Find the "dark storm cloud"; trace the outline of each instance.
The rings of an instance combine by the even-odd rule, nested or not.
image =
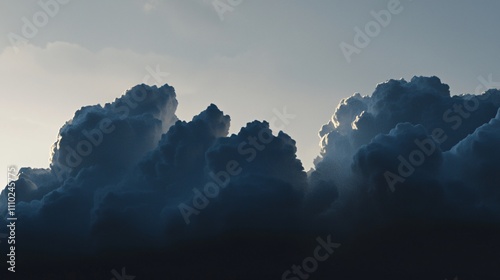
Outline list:
[[[466,137],[456,145],[448,152],[444,154],[443,171],[444,174],[450,174],[450,176],[444,178],[447,184],[452,188],[456,188],[463,192],[464,197],[458,197],[462,203],[466,203],[475,208],[492,214],[499,218],[500,214],[500,150],[498,146],[500,142],[500,108],[495,118],[492,119],[478,128],[471,134]],[[451,193],[457,198],[458,194]]]
[[[246,229],[264,229],[280,231],[285,231],[298,222],[300,208],[304,192],[306,188],[306,176],[301,163],[296,157],[296,150],[295,141],[283,132],[279,132],[277,136],[273,135],[267,122],[254,121],[241,129],[239,133],[226,138],[221,138],[207,151],[207,170],[213,182],[221,181],[220,194],[213,199],[213,205],[207,204],[207,209],[201,213],[198,218],[203,224],[207,221],[218,221],[227,226],[223,230]]]
[[[380,223],[385,224],[403,220],[426,220],[430,223],[437,220],[470,221],[471,213],[479,214],[478,207],[482,216],[475,216],[475,220],[486,220],[490,223],[498,224],[500,216],[498,210],[499,182],[498,175],[498,134],[497,125],[500,91],[490,90],[478,96],[470,95],[450,96],[449,87],[435,77],[415,77],[409,82],[402,80],[392,80],[378,85],[371,97],[357,94],[341,102],[331,120],[320,132],[322,139],[322,156],[316,160],[316,169],[310,176],[311,188],[317,192],[324,187],[324,183],[318,184],[314,182],[332,181],[332,189],[339,187],[339,197],[331,197],[331,206],[323,211],[345,211],[353,214],[347,222],[345,217],[332,217],[339,224],[356,224],[364,230]],[[325,198],[329,192],[324,191]]]
[[[399,124],[407,122],[416,125],[422,125],[427,134],[446,138],[439,145],[439,149],[445,151],[449,150],[477,128],[495,116],[497,110],[500,106],[500,95],[498,90],[491,90],[477,97],[472,95],[450,96],[448,85],[444,84],[436,77],[415,77],[409,82],[402,80],[392,80],[378,85],[372,96],[361,97],[358,93],[342,101],[332,118],[332,120],[321,129],[320,133],[322,149],[320,158],[316,159],[316,170],[325,177],[334,180],[339,180],[345,183],[346,174],[350,174],[353,157],[363,145],[368,145],[378,134],[387,134]],[[333,172],[320,172],[324,168]]]
[[[201,238],[208,234],[228,232],[242,228],[264,229],[272,227],[282,231],[296,224],[306,183],[306,176],[301,163],[296,157],[295,141],[282,132],[274,136],[267,122],[251,122],[236,135],[228,136],[230,118],[212,104],[189,122],[176,121],[175,110],[177,105],[174,89],[166,85],[160,88],[141,85],[133,88],[110,104],[84,107],[75,113],[75,117],[63,126],[54,148],[51,170],[23,168],[17,186],[19,197],[18,214],[23,221],[18,228],[20,235],[27,240],[21,248],[67,256],[69,252],[82,254],[103,253],[124,249],[157,248],[187,237]],[[220,194],[210,199],[210,205],[188,218],[194,223],[188,226],[178,206],[184,202],[195,208],[194,202],[204,193],[206,184],[217,187]],[[228,164],[237,164],[231,168],[240,172],[228,174]],[[42,241],[48,238],[58,238],[54,245]]]
[[[147,180],[153,184],[165,189],[174,196],[176,190],[184,190],[190,186],[201,183],[203,178],[204,167],[206,163],[205,154],[208,148],[213,145],[217,138],[227,136],[230,124],[230,117],[222,113],[216,106],[212,104],[204,111],[197,116],[195,116],[191,122],[177,122],[167,133],[163,135],[156,149],[140,163],[141,169]]]
[[[139,85],[126,92],[122,97],[104,106],[97,105],[84,107],[77,111],[73,119],[65,124],[60,130],[58,140],[54,146],[52,162],[52,169],[57,172],[66,172],[72,175],[76,174],[79,170],[93,166],[110,169],[125,168],[134,164],[147,152],[155,148],[157,143],[161,136],[177,119],[174,113],[177,106],[174,89],[167,85],[160,88]]]
[[[34,267],[47,265],[40,255],[67,262],[67,270],[85,268],[79,259],[102,268],[98,275],[107,275],[112,266],[120,267],[128,263],[147,277],[199,278],[203,274],[278,279],[292,264],[305,258],[318,236],[330,236],[342,245],[316,275],[322,277],[363,275],[355,265],[363,265],[375,275],[400,276],[415,270],[420,259],[430,259],[426,267],[444,278],[449,271],[436,264],[439,257],[446,256],[450,267],[466,267],[464,271],[475,271],[482,262],[482,273],[490,273],[498,242],[487,239],[499,232],[500,222],[500,161],[500,90],[490,90],[480,95],[451,96],[448,86],[435,77],[414,77],[411,81],[391,80],[378,85],[371,96],[356,94],[340,103],[330,122],[321,128],[321,153],[315,162],[315,169],[306,174],[296,152],[296,142],[283,131],[272,132],[267,121],[251,121],[236,134],[228,135],[231,118],[212,104],[190,121],[178,121],[175,115],[177,104],[174,89],[167,85],[160,88],[138,85],[110,104],[83,107],[61,129],[54,147],[50,169],[23,168],[16,182],[19,252],[24,252],[22,259]],[[399,263],[398,269],[402,274],[383,272],[387,263]],[[1,195],[0,215],[6,220],[6,190]],[[469,257],[457,258],[463,252],[472,252]],[[471,238],[465,246],[462,235]],[[450,232],[459,230],[455,237],[449,237]],[[301,274],[289,274],[295,280]],[[256,268],[248,273],[247,266]]]
[[[50,170],[25,168],[21,170],[20,178],[16,185],[17,199],[17,215],[25,221],[18,224],[19,236],[27,240],[23,243],[31,252],[40,250],[65,255],[68,248],[73,248],[71,252],[87,252],[93,248],[89,234],[93,217],[92,211],[100,196],[119,184],[123,175],[147,153],[155,147],[162,134],[176,121],[175,110],[177,106],[174,89],[168,85],[158,88],[154,86],[138,85],[113,102],[108,104],[83,107],[75,113],[74,117],[61,128],[57,141],[53,147],[53,153]],[[45,241],[52,238],[59,240],[54,244],[50,244]],[[1,212],[6,213],[6,205],[2,204]]]

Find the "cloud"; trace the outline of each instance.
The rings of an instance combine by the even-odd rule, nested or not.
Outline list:
[[[345,177],[343,173],[350,173],[350,165],[352,158],[361,147],[368,144],[379,134],[387,134],[400,123],[420,124],[426,129],[429,136],[436,128],[446,135],[446,140],[440,143],[440,147],[444,152],[448,150],[481,125],[487,122],[495,116],[497,109],[500,105],[499,100],[498,90],[491,90],[478,97],[474,97],[470,95],[456,96],[450,96],[449,86],[443,83],[436,77],[415,77],[409,82],[402,80],[392,80],[379,84],[371,96],[363,96],[356,94],[349,98],[342,100],[331,121],[324,125],[320,132],[322,153],[320,158],[316,160],[316,170],[337,168],[327,176],[333,179]]]
[[[446,178],[446,183],[457,192],[463,195],[454,194],[454,198],[469,206],[471,211],[467,216],[471,219],[483,219],[493,215],[496,220],[500,219],[499,212],[500,187],[497,173],[500,171],[498,160],[500,159],[499,150],[497,146],[500,139],[500,109],[495,117],[481,126],[462,140],[449,151],[444,154],[443,173],[454,175]],[[476,211],[482,213],[477,216]],[[476,213],[476,217],[471,216]]]
[[[444,254],[448,264],[468,266],[469,271],[476,271],[477,265],[471,257],[457,258],[449,247],[464,247],[461,251],[476,254],[475,248],[482,248],[485,254],[478,256],[486,265],[482,275],[494,275],[496,270],[490,263],[490,259],[499,257],[485,243],[477,240],[498,232],[500,217],[498,206],[499,186],[497,178],[498,168],[498,117],[500,90],[489,90],[479,95],[450,96],[448,85],[444,84],[436,77],[413,77],[410,82],[403,80],[392,80],[379,84],[371,96],[354,95],[341,101],[330,121],[320,129],[321,155],[315,161],[316,168],[309,176],[309,187],[314,195],[308,204],[317,205],[314,227],[334,232],[341,238],[354,239],[358,248],[377,242],[381,245],[376,248],[355,250],[349,252],[357,257],[359,262],[374,270],[379,269],[383,262],[373,262],[371,258],[381,258],[388,262],[397,261],[401,266],[401,271],[413,271],[418,269],[410,264],[424,258],[437,262],[430,254]],[[406,242],[416,238],[427,245],[411,245]],[[427,269],[446,270],[438,265],[429,265]],[[371,250],[387,252],[378,256],[371,254]],[[468,235],[469,244],[464,245],[463,235]],[[413,255],[403,253],[402,249],[411,251]],[[429,254],[423,252],[421,248],[427,248]],[[393,259],[397,254],[401,259]],[[496,241],[492,246],[498,248]]]
[[[51,168],[56,171],[70,169],[69,173],[77,174],[81,169],[98,165],[112,170],[117,167],[126,168],[136,163],[141,156],[155,148],[161,136],[177,119],[174,113],[177,107],[174,89],[167,85],[160,88],[139,85],[126,92],[125,95],[111,103],[107,104],[103,107],[99,105],[83,107],[75,113],[74,117],[61,128],[57,142],[54,144]]]
[[[499,274],[492,261],[498,258],[497,250],[500,244],[489,238],[499,233],[500,215],[498,207],[498,152],[498,117],[500,90],[489,90],[479,95],[450,96],[448,85],[442,83],[437,77],[415,77],[410,81],[392,80],[379,84],[371,96],[354,95],[342,101],[330,121],[320,131],[322,151],[320,157],[316,159],[316,168],[310,175],[310,187],[317,198],[309,203],[320,202],[328,207],[319,208],[314,227],[326,229],[342,239],[356,241],[345,245],[354,247],[347,253],[356,258],[355,264],[347,261],[340,264],[349,268],[334,270],[343,275],[365,277],[369,275],[383,275],[390,278],[414,272],[422,268],[413,265],[423,259],[428,260],[425,271],[435,271],[431,277],[444,277],[452,271],[439,264],[441,259],[446,259],[446,264],[465,274],[473,272],[488,277]],[[355,273],[356,266],[364,266],[371,274]],[[431,275],[427,272],[418,274],[426,279]]]
[[[177,101],[175,91],[171,86],[137,85],[110,103],[83,107],[60,129],[48,169],[22,168],[16,184],[17,214],[18,261],[42,274],[54,269],[54,263],[65,264],[59,271],[106,277],[113,268],[127,266],[127,272],[146,277],[196,278],[198,274],[270,278],[280,277],[292,264],[305,258],[318,236],[331,236],[334,241],[342,244],[314,276],[322,278],[334,276],[347,277],[385,276],[391,280],[415,271],[421,277],[432,271],[439,277],[458,272],[492,275],[496,267],[492,262],[498,255],[499,242],[492,239],[500,233],[499,185],[496,176],[499,172],[500,90],[490,90],[480,95],[451,96],[448,86],[435,77],[414,77],[411,81],[391,80],[378,85],[371,96],[354,95],[341,102],[331,119],[320,131],[322,149],[313,170],[306,173],[297,155],[296,141],[283,131],[274,132],[267,121],[251,121],[234,134],[229,134],[231,118],[213,104],[187,122],[176,117]],[[7,188],[0,195],[0,215],[7,222]],[[258,268],[242,276],[245,267]],[[421,259],[429,259],[428,263],[417,269]],[[361,264],[368,270],[354,269]],[[39,258],[44,255],[51,263]]]
[[[74,117],[61,128],[57,141],[54,145],[50,169],[37,169],[25,168],[20,170],[20,178],[17,182],[16,191],[18,204],[17,209],[19,216],[24,217],[27,223],[21,223],[18,228],[21,237],[25,234],[30,237],[25,246],[33,248],[41,247],[50,252],[60,252],[67,246],[77,246],[76,251],[86,252],[91,244],[88,234],[92,217],[93,206],[100,194],[117,185],[126,171],[136,165],[142,157],[155,148],[161,136],[177,119],[175,112],[177,105],[174,89],[167,85],[161,87],[138,85],[110,104],[83,107],[75,113]],[[47,245],[43,240],[55,234],[49,228],[58,228],[57,235],[61,238],[58,246]],[[8,206],[3,202],[0,211],[5,214]],[[6,200],[6,192],[2,192],[2,199]],[[32,232],[37,232],[37,236],[31,236]]]

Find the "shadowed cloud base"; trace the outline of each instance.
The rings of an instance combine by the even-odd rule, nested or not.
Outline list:
[[[500,91],[491,89],[479,95],[451,96],[448,86],[435,77],[415,77],[410,80],[392,80],[379,84],[371,96],[354,95],[341,101],[329,122],[319,132],[321,151],[312,170],[306,173],[297,157],[295,141],[283,131],[271,131],[267,121],[251,121],[236,134],[229,135],[230,118],[213,104],[190,121],[178,120],[175,114],[177,103],[174,87],[167,85],[161,87],[137,85],[109,104],[82,107],[61,129],[54,145],[49,169],[22,168],[16,183],[16,276],[26,279],[113,279],[112,270],[125,267],[128,274],[140,279],[333,279],[450,279],[457,275],[462,279],[495,279],[500,277],[500,154]],[[297,272],[292,266],[304,266],[303,260],[313,255],[319,238],[342,244],[314,268],[302,268]],[[0,196],[0,218],[7,224],[7,189]],[[7,242],[1,242],[1,252],[8,252]]]

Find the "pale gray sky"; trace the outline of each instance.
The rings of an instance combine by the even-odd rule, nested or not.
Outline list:
[[[492,74],[493,80],[500,81],[500,39],[498,35],[500,2],[492,0],[472,1],[399,0],[371,0],[359,1],[313,0],[309,1],[291,0],[217,0],[230,9],[220,17],[211,0],[100,0],[49,0],[33,1],[1,0],[0,5],[0,71],[1,98],[0,125],[5,136],[0,140],[2,154],[0,165],[3,169],[8,165],[47,167],[51,146],[56,140],[58,129],[82,106],[112,101],[127,89],[141,82],[149,75],[149,84],[168,83],[176,88],[179,104],[177,114],[180,119],[189,120],[212,103],[232,117],[231,132],[236,132],[247,122],[254,120],[271,120],[275,115],[273,111],[286,109],[297,117],[283,128],[298,143],[298,156],[308,170],[312,165],[312,161],[319,152],[317,131],[330,118],[340,100],[357,92],[370,95],[376,84],[391,78],[410,78],[414,75],[436,75],[450,85],[453,94],[473,92],[479,84],[478,77]],[[375,20],[372,11],[388,10],[390,5],[398,5],[385,27],[380,24],[369,44],[351,56],[350,64],[339,47],[342,42],[355,46],[355,27],[363,29]],[[157,67],[168,74],[155,79],[149,73]],[[14,35],[27,41],[14,47],[10,42]],[[51,3],[45,11],[40,3]],[[37,30],[28,28],[31,23]]]

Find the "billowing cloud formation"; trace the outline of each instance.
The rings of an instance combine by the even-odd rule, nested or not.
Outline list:
[[[67,245],[77,251],[85,252],[91,249],[91,245],[89,233],[93,217],[92,211],[100,194],[109,192],[129,169],[133,167],[145,154],[155,148],[160,137],[177,119],[174,113],[177,106],[174,89],[167,85],[160,88],[139,85],[126,92],[122,97],[109,104],[84,107],[75,113],[74,117],[61,128],[58,139],[53,148],[52,162],[49,170],[24,168],[20,172],[20,178],[16,185],[18,216],[26,222],[19,224],[20,239],[26,234],[25,246],[62,254]],[[47,243],[46,239],[59,238],[60,242],[58,246]],[[1,212],[6,214],[6,205],[2,203]],[[37,250],[26,250],[30,252]]]
[[[175,115],[177,105],[174,89],[168,85],[158,88],[139,84],[112,103],[81,108],[60,130],[49,169],[22,168],[16,184],[18,220],[16,224],[18,261],[44,277],[63,279],[76,275],[98,279],[112,279],[111,270],[127,266],[127,271],[144,279],[198,279],[202,278],[219,279],[308,279],[331,277],[357,279],[364,277],[407,278],[411,274],[418,278],[441,279],[461,274],[491,277],[496,271],[500,243],[496,237],[500,231],[500,148],[500,90],[490,90],[480,95],[450,96],[449,87],[435,77],[414,77],[411,81],[391,80],[379,85],[371,96],[354,95],[342,101],[329,123],[321,128],[321,155],[316,160],[316,168],[307,175],[297,157],[295,141],[284,132],[273,132],[266,121],[251,121],[236,134],[228,135],[230,118],[212,104],[190,121],[178,121]],[[0,215],[7,221],[7,189],[1,193]],[[315,248],[317,239],[329,257],[324,259]],[[333,253],[330,241],[342,243]],[[28,278],[33,274],[27,270],[23,272]]]
[[[321,155],[316,161],[316,169],[310,178],[316,180],[330,180],[347,195],[358,189],[382,196],[396,189],[396,193],[410,191],[410,187],[404,186],[414,184],[423,193],[425,188],[436,195],[443,190],[441,184],[457,179],[457,174],[465,173],[448,170],[453,164],[447,159],[457,154],[457,148],[470,141],[471,133],[480,133],[482,125],[487,123],[496,116],[500,103],[500,91],[490,90],[478,96],[470,95],[450,96],[449,87],[436,77],[415,77],[409,82],[402,80],[392,80],[378,85],[371,97],[358,94],[342,101],[329,123],[324,126],[320,132],[322,150]],[[434,187],[429,186],[439,181],[441,185]],[[486,155],[489,164],[493,157]],[[474,152],[475,158],[479,155]]]
[[[355,234],[357,243],[367,245],[376,241],[381,244],[366,250],[359,250],[359,261],[375,271],[385,266],[378,262],[372,262],[375,258],[400,265],[401,276],[419,268],[414,264],[425,258],[429,263],[425,269],[436,271],[434,276],[447,269],[437,264],[440,259],[435,255],[446,256],[446,263],[465,274],[473,272],[486,277],[500,273],[492,263],[492,259],[498,259],[499,255],[493,251],[498,249],[499,243],[488,239],[500,229],[500,180],[498,176],[500,169],[498,119],[500,115],[500,90],[490,90],[480,95],[450,96],[449,88],[436,77],[415,77],[409,82],[402,80],[392,80],[378,85],[372,96],[355,95],[342,101],[329,123],[321,129],[321,156],[316,159],[316,167],[310,177],[310,188],[326,198],[334,187],[340,194],[336,197],[330,196],[329,208],[324,208],[320,220],[328,230],[342,234]],[[477,261],[486,264],[479,273]],[[322,192],[325,182],[330,182],[331,187]],[[411,251],[413,255],[400,252],[401,248]],[[379,250],[384,252],[376,256],[371,250]]]

